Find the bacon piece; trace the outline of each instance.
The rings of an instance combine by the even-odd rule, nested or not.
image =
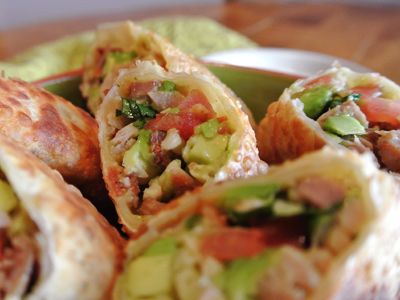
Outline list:
[[[34,276],[34,270],[35,250],[34,243],[26,236],[16,236],[5,248],[0,261],[0,297],[11,293],[22,296],[27,289],[29,284],[31,281],[31,277]],[[3,238],[3,244],[4,242],[4,236]]]
[[[257,229],[230,228],[226,227],[204,236],[201,242],[201,253],[215,258],[220,261],[230,261],[235,259],[254,256],[261,253],[265,249],[266,245],[264,238],[263,232]]]
[[[131,98],[138,97],[146,96],[148,93],[158,86],[158,82],[156,81],[151,81],[143,82],[135,81],[137,82],[133,82],[130,86],[129,95]]]
[[[202,185],[198,182],[183,170],[179,169],[178,171],[173,174],[172,175],[172,183],[174,187],[175,192],[175,196],[179,196],[183,194],[185,192],[193,189],[197,186],[198,186]]]
[[[154,163],[163,167],[165,167],[170,163],[171,159],[167,151],[162,150],[161,144],[165,137],[166,137],[166,133],[163,131],[155,131],[151,133],[150,144],[151,142],[151,151],[154,155]]]
[[[127,187],[121,182],[122,167],[112,167],[108,169],[108,175],[107,173],[108,180],[106,181],[108,184],[108,188],[112,197],[118,197],[123,195],[127,191]]]
[[[300,197],[311,204],[319,208],[325,209],[330,207],[340,201],[344,199],[345,195],[344,189],[338,184],[327,179],[316,177],[310,177],[303,180],[298,184],[297,188],[297,192]]]
[[[377,151],[380,158],[385,167],[392,171],[396,172],[400,172],[400,130],[393,130],[388,132],[382,132],[378,140],[377,145]]]

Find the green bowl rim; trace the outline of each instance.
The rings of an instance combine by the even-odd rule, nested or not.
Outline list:
[[[301,79],[302,77],[298,75],[289,74],[281,72],[267,70],[248,67],[239,66],[230,64],[223,63],[209,62],[203,62],[199,61],[202,63],[206,65],[206,66],[223,68],[234,69],[238,71],[248,72],[253,73],[269,76],[281,78],[295,80]],[[34,84],[40,86],[51,84],[54,84],[58,82],[63,81],[69,78],[74,78],[81,77],[83,73],[83,68],[78,68],[80,69],[76,69],[60,73],[48,76],[32,82]]]

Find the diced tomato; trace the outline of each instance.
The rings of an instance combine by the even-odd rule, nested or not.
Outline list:
[[[204,94],[201,91],[197,90],[191,90],[187,97],[185,101],[180,104],[179,107],[181,110],[185,110],[189,109],[195,105],[196,104],[202,104],[209,111],[213,112],[213,109],[211,105]]]
[[[389,124],[395,128],[392,129],[396,129],[400,128],[400,100],[390,100],[381,98],[377,98],[371,97],[372,98],[365,97],[358,101],[358,104],[363,113],[366,115],[368,121],[374,123],[385,123]]]
[[[130,86],[130,94],[129,92],[130,97],[138,97],[145,96],[154,88],[158,85],[158,82],[156,81],[149,81],[145,82],[135,81]]]
[[[293,217],[291,218],[282,218],[270,221],[262,227],[251,228],[228,227],[224,227],[204,237],[201,242],[201,250],[203,254],[212,256],[221,261],[227,261],[243,257],[252,257],[267,249],[283,245],[291,245],[295,247],[302,247],[304,243],[304,236],[307,229],[307,223],[305,219],[300,217]]]
[[[332,80],[332,76],[330,75],[324,75],[307,82],[304,86],[304,88],[307,89],[322,85],[327,85],[331,84]]]
[[[180,136],[185,140],[189,139],[194,133],[194,128],[198,125],[214,117],[215,113],[210,104],[204,95],[204,94],[197,90],[192,90],[184,101],[178,106],[179,110],[178,114],[158,114],[156,118],[149,121],[146,125],[146,129],[155,130],[167,131],[172,128],[176,128],[179,132]]]
[[[357,93],[361,95],[360,99],[357,103],[362,111],[366,116],[368,121],[372,123],[385,123],[390,125],[396,128],[400,127],[400,100],[387,99],[381,98],[382,92],[380,87],[376,85],[369,85],[365,86],[358,86],[351,89],[351,93]]]
[[[266,248],[266,244],[262,230],[255,229],[231,228],[227,227],[202,237],[201,246],[201,252],[206,255],[211,256],[221,261],[228,261],[240,258],[251,257],[259,254]]]
[[[358,86],[351,89],[351,92],[354,93],[360,94],[362,99],[363,98],[378,97],[382,95],[381,89],[379,86],[373,85],[370,85],[366,86]]]

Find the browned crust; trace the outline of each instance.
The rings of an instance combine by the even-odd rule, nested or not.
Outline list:
[[[257,130],[257,141],[260,153],[260,157],[269,164],[277,164],[289,159],[294,159],[308,152],[318,150],[330,142],[322,131],[317,123],[306,116],[303,111],[299,101],[295,102],[287,98],[287,94],[285,92],[278,101],[271,104],[268,108],[266,116],[262,119]]]
[[[121,249],[123,242],[117,232],[80,193],[76,188],[65,183],[59,173],[51,169],[31,154],[23,151],[16,143],[0,134],[0,166],[2,170],[30,216],[39,228],[41,255],[40,265],[52,266],[47,270],[41,267],[41,275],[30,296],[35,299],[108,299],[114,282],[120,268],[121,260]]]
[[[0,78],[0,133],[12,138],[49,165],[60,172],[68,182],[78,185],[89,182],[98,181],[101,177],[99,150],[97,138],[98,127],[94,119],[88,114],[64,99],[26,82],[14,79]]]

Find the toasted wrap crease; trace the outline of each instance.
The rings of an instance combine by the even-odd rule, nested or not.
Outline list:
[[[348,245],[339,249],[336,244],[329,247],[329,262],[318,266],[318,262],[313,257],[314,248],[303,249],[287,245],[281,246],[283,257],[287,258],[274,265],[270,265],[264,276],[264,281],[255,286],[262,292],[253,292],[257,299],[271,299],[272,294],[281,299],[311,299],[315,300],[338,299],[398,299],[400,295],[398,284],[400,277],[400,239],[396,238],[400,233],[400,224],[397,218],[400,212],[399,195],[399,188],[391,176],[377,169],[369,154],[360,155],[352,151],[325,149],[304,156],[297,160],[275,167],[271,167],[267,175],[223,183],[194,191],[179,198],[140,228],[140,237],[135,240],[131,240],[127,248],[127,263],[138,257],[156,241],[164,237],[173,237],[176,232],[185,232],[185,227],[189,219],[199,212],[199,208],[208,205],[221,205],[227,191],[233,188],[251,186],[268,182],[289,186],[308,176],[336,179],[349,189],[351,198],[358,194],[354,199],[359,205],[347,211],[349,220],[354,224],[355,220],[362,220],[360,228]],[[208,285],[214,281],[203,274],[199,282],[186,281],[187,286],[198,288],[197,293],[219,295],[218,300],[226,297],[220,289],[218,294],[218,285]],[[189,263],[193,261],[197,264],[197,270],[203,270],[216,265],[211,263],[209,257],[199,256],[198,243],[188,241],[193,256],[187,255],[179,260]],[[126,293],[135,293],[127,288],[127,279],[126,275],[119,279],[114,289],[114,299],[125,299]],[[352,203],[345,198],[343,208]],[[199,228],[192,235],[198,235],[204,230]],[[289,284],[297,277],[299,285]],[[182,299],[175,295],[172,299]],[[252,276],[249,270],[247,276]],[[175,285],[179,281],[173,281]]]
[[[37,245],[38,257],[35,274],[26,273],[13,280],[30,280],[30,289],[23,294],[7,294],[4,299],[109,299],[109,294],[120,263],[120,248],[122,244],[118,234],[76,188],[65,183],[59,173],[51,169],[31,154],[24,151],[10,139],[0,135],[0,167],[6,179],[19,199],[21,205],[37,228],[36,233],[28,237],[32,243]]]
[[[248,116],[242,111],[235,100],[231,98],[231,93],[212,76],[208,76],[208,73],[195,73],[191,74],[168,72],[155,63],[150,61],[138,62],[134,68],[122,70],[116,82],[107,95],[96,116],[99,126],[99,138],[101,153],[103,176],[111,197],[115,204],[121,222],[130,231],[135,231],[140,223],[141,217],[135,214],[131,206],[139,201],[139,195],[137,190],[129,188],[129,176],[123,173],[120,159],[117,158],[112,140],[116,132],[126,124],[122,123],[122,117],[116,115],[116,110],[120,109],[124,90],[132,84],[138,81],[172,81],[177,85],[201,91],[207,98],[211,105],[218,115],[227,117],[227,121],[233,132],[229,139],[229,143],[227,147],[227,159],[214,175],[213,181],[219,181],[250,176],[265,172],[267,166],[259,159],[256,145],[254,132],[248,120]]]

